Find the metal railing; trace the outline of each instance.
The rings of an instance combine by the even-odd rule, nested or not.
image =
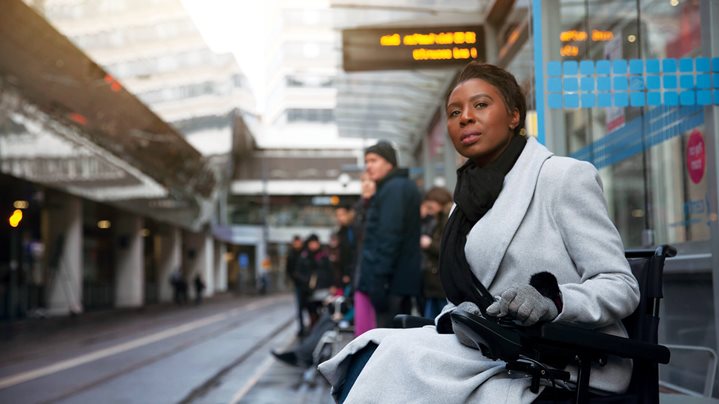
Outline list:
[[[715,350],[707,347],[691,345],[667,344],[662,344],[671,350],[680,350],[689,351],[704,352],[708,354],[710,358],[707,365],[706,374],[704,385],[704,391],[701,393],[665,381],[661,381],[658,383],[662,386],[690,396],[701,397],[711,397],[714,389],[714,385],[717,371],[717,360],[718,356]]]

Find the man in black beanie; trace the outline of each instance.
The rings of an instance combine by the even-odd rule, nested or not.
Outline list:
[[[369,176],[376,184],[376,192],[368,207],[363,248],[359,262],[359,276],[355,283],[358,290],[369,297],[376,312],[377,327],[389,327],[395,314],[410,314],[413,298],[420,293],[421,262],[420,237],[420,217],[419,210],[421,195],[414,182],[409,179],[407,170],[397,168],[397,159],[395,149],[388,141],[381,141],[365,150],[365,169]]]
[[[383,140],[379,140],[376,144],[369,147],[365,150],[365,155],[373,153],[381,157],[389,163],[394,167],[398,166],[397,165],[397,161],[395,149],[393,147],[389,142]]]

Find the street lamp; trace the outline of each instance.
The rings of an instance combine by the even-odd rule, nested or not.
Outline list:
[[[23,216],[22,210],[18,209],[15,209],[13,213],[9,218],[8,221],[11,227],[13,228],[17,228],[22,220]]]
[[[8,221],[11,227],[10,242],[10,276],[9,303],[8,312],[10,321],[14,320],[16,314],[17,298],[18,294],[17,283],[20,256],[19,251],[19,234],[20,230],[18,229],[23,217],[23,213],[21,209],[15,209],[9,218]]]

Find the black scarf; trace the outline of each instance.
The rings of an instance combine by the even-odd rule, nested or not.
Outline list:
[[[501,192],[505,175],[511,170],[526,145],[526,138],[522,136],[513,136],[507,148],[498,159],[484,167],[478,167],[471,159],[457,170],[457,183],[454,194],[454,200],[456,206],[446,225],[442,239],[439,263],[439,271],[443,287],[450,302],[456,305],[466,301],[474,302],[483,310],[493,302],[493,296],[483,296],[475,285],[480,282],[472,273],[464,252],[467,234],[492,206]]]

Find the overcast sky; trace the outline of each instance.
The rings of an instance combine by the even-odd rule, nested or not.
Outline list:
[[[258,112],[264,113],[265,87],[265,64],[266,56],[264,52],[263,39],[268,35],[267,26],[267,12],[269,8],[277,6],[277,0],[246,1],[232,0],[182,0],[183,4],[190,14],[201,33],[212,50],[219,53],[233,52],[240,67],[248,79],[253,93],[256,97]]]

